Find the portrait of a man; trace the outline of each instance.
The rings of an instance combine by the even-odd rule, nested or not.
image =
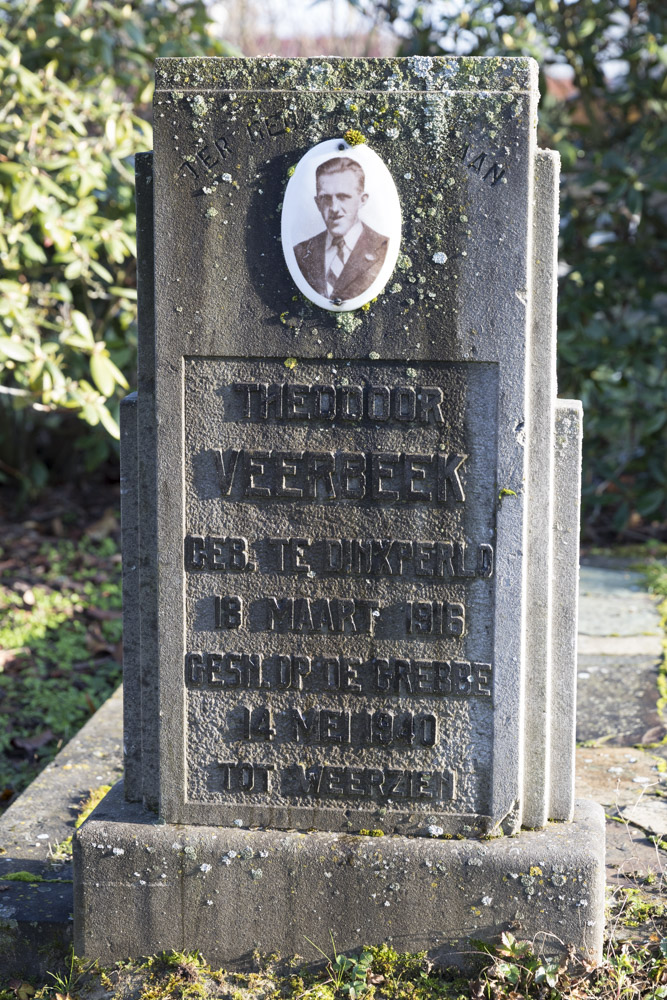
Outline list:
[[[359,217],[369,197],[364,170],[356,160],[346,156],[335,156],[318,165],[316,172],[316,189],[315,202],[325,224],[325,230],[310,238],[296,244],[293,249],[297,264],[307,283],[319,294],[339,306],[364,294],[377,278],[387,255],[389,239],[369,226]]]

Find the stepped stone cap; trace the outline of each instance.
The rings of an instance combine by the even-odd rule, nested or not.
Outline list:
[[[350,59],[330,57],[304,59],[195,57],[186,59],[160,58],[156,60],[156,91],[181,86],[185,89],[203,89],[248,91],[263,90],[275,91],[305,89],[317,92],[342,90],[403,92],[418,91],[446,92],[451,91],[482,93],[486,91],[525,92],[536,88],[538,67],[534,59],[521,57],[448,57],[413,56],[391,59]]]

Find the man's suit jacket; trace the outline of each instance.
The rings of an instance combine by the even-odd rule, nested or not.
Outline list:
[[[385,260],[389,239],[362,223],[363,231],[335,283],[331,295],[328,294],[325,276],[325,255],[327,230],[296,245],[294,251],[298,265],[308,284],[321,295],[331,299],[350,300],[364,293],[377,277]]]

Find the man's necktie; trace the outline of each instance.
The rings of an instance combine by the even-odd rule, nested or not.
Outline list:
[[[340,275],[343,269],[345,261],[344,258],[344,236],[340,236],[332,238],[332,246],[336,247],[336,254],[333,259],[327,272],[326,279],[330,290],[329,294],[332,293],[337,279]]]

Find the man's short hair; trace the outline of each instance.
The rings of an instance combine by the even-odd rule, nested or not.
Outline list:
[[[326,174],[340,173],[350,171],[356,174],[359,186],[359,190],[363,192],[365,188],[365,175],[363,170],[359,163],[349,157],[342,156],[330,159],[319,165],[316,170],[316,185],[319,185],[320,177]]]

